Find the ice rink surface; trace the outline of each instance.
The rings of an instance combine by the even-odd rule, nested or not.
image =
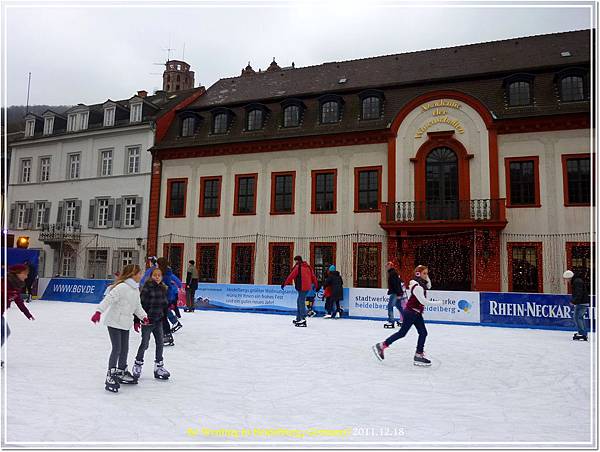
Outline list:
[[[67,446],[72,443],[126,442],[138,447],[162,442],[162,446],[232,446],[240,442],[262,446],[298,443],[315,446],[325,442],[335,445],[351,442],[353,446],[426,446],[436,442],[485,443],[493,442],[568,443],[591,446],[591,343],[573,342],[569,332],[430,324],[426,352],[433,362],[432,368],[415,367],[412,363],[416,339],[415,329],[387,350],[385,362],[378,362],[370,348],[391,333],[376,321],[310,319],[308,328],[293,328],[290,316],[198,311],[192,314],[182,313],[183,328],[175,334],[175,347],[164,347],[165,366],[173,375],[168,382],[153,379],[154,344],[147,350],[143,374],[138,385],[122,386],[117,395],[103,389],[110,344],[106,327],[89,322],[95,306],[88,304],[35,301],[28,306],[37,320],[29,322],[15,306],[5,314],[11,329],[2,383],[7,395],[2,434],[5,445]],[[130,369],[141,337],[131,330],[129,362]]]

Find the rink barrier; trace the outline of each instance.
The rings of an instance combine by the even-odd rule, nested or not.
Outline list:
[[[574,330],[573,307],[569,302],[571,295],[438,291],[432,290],[427,292],[430,298],[443,301],[442,306],[427,306],[424,313],[426,322],[433,324],[472,325],[511,328],[525,328],[553,330]],[[282,290],[280,286],[266,285],[218,284],[200,283],[196,293],[195,302],[196,309],[229,312],[242,312],[286,315],[295,314],[297,293],[291,285]],[[91,303],[100,303],[110,280],[59,278],[50,278],[45,285],[42,300]],[[387,289],[345,288],[342,304],[344,316],[353,319],[382,321],[387,319]],[[322,289],[315,298],[314,310],[319,314],[325,313]],[[590,317],[595,319],[595,310],[593,306],[588,310],[586,318],[589,329]]]

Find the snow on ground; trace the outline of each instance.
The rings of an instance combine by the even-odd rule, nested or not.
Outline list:
[[[175,347],[165,347],[165,366],[173,375],[168,382],[153,379],[154,344],[146,351],[146,364],[139,385],[122,387],[117,395],[103,389],[110,344],[106,327],[90,323],[94,305],[38,301],[29,304],[36,321],[30,322],[15,308],[5,313],[13,334],[9,337],[3,380],[7,382],[7,432],[2,432],[4,444],[46,442],[52,445],[70,443],[129,442],[138,447],[146,443],[234,446],[235,442],[281,444],[355,443],[390,442],[397,446],[439,442],[570,442],[589,443],[591,437],[590,384],[590,343],[573,342],[569,332],[428,324],[429,335],[425,350],[435,364],[430,368],[414,367],[412,361],[416,339],[416,330],[387,350],[386,360],[380,363],[371,352],[371,346],[391,333],[376,321],[309,319],[309,328],[293,328],[290,316],[198,311],[192,314],[182,312],[184,328],[175,334]],[[139,335],[131,331],[129,363],[130,367],[139,343]]]

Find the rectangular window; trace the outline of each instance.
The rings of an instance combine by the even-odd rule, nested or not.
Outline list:
[[[591,280],[591,269],[593,265],[593,256],[591,244],[588,242],[566,242],[567,268],[573,271],[576,275],[581,277],[590,288]]]
[[[124,268],[126,265],[137,264],[137,262],[134,262],[134,250],[120,250],[120,261],[121,267],[119,268]]]
[[[87,273],[87,277],[93,279],[102,279],[106,277],[108,272],[108,249],[88,249]]]
[[[543,292],[542,242],[509,242],[508,244],[509,292],[539,293]]]
[[[257,174],[248,174],[244,175],[235,175],[235,192],[234,215],[252,215],[256,213],[256,198]]]
[[[25,203],[18,203],[16,209],[16,229],[24,229],[26,224],[26,218],[27,204]]]
[[[110,108],[106,108],[104,111],[104,127],[109,127],[114,125],[116,107],[112,107]]]
[[[69,157],[69,167],[68,178],[71,179],[76,179],[80,177],[80,154],[70,154]]]
[[[31,182],[31,166],[32,162],[31,159],[25,159],[21,160],[21,183],[27,183]]]
[[[78,114],[78,130],[85,130],[88,128],[88,124],[89,112],[83,112]]]
[[[290,273],[293,265],[293,258],[294,242],[286,242],[284,243],[269,243],[269,273],[268,280],[270,285],[281,285]]]
[[[113,150],[102,150],[101,153],[101,176],[112,176],[113,158]]]
[[[76,221],[76,210],[77,210],[75,201],[65,201],[65,226],[69,227],[73,227],[75,225]]]
[[[507,203],[507,207],[540,207],[539,170],[539,156],[529,157],[507,158],[505,160]]]
[[[336,201],[337,179],[337,170],[333,169],[334,170],[316,170],[312,171],[312,213],[336,213]]]
[[[132,104],[130,108],[131,108],[130,115],[130,122],[140,122],[142,119],[142,106],[141,102],[136,104]]]
[[[40,158],[40,182],[46,182],[50,180],[50,176],[51,158],[49,157],[44,157]]]
[[[312,265],[318,281],[322,284],[325,278],[326,272],[331,265],[335,265],[336,261],[336,242],[314,242],[310,244],[310,262]]]
[[[271,214],[294,214],[295,196],[295,172],[283,172],[281,173],[272,173],[271,180]]]
[[[33,119],[26,121],[25,133],[25,137],[33,137],[35,133],[35,120]]]
[[[217,283],[218,261],[219,243],[198,243],[196,249],[196,262],[199,273],[199,282],[206,283]]]
[[[97,227],[103,228],[108,227],[108,223],[109,219],[108,220],[109,213],[108,215],[109,207],[109,198],[97,199]]]
[[[564,196],[564,206],[589,206],[591,202],[591,163],[589,154],[571,154],[567,155],[562,155],[563,184]]]
[[[127,170],[128,174],[140,173],[140,147],[136,146],[137,147],[131,147],[127,148],[128,156],[128,163]]]
[[[354,286],[365,288],[377,288],[381,287],[381,251],[382,247],[381,243],[356,243],[354,246]]]
[[[166,218],[185,217],[186,215],[186,202],[187,182],[187,178],[182,179],[167,179],[167,199]]]
[[[236,284],[254,284],[254,257],[255,243],[233,243],[232,246],[231,283]]]
[[[42,201],[43,202],[36,202],[35,211],[35,226],[34,224],[35,229],[41,229],[43,225],[47,223],[46,210],[48,207],[47,203]]]
[[[163,247],[163,254],[169,262],[173,272],[179,279],[182,279],[183,262],[184,254],[184,243],[165,243]]]
[[[381,179],[382,167],[366,167],[364,168],[355,168],[355,212],[360,212],[379,211],[381,200]]]
[[[50,135],[53,133],[54,121],[54,117],[46,117],[44,123],[44,135]]]
[[[135,223],[136,211],[136,197],[129,197],[124,199],[124,204],[125,214],[123,224],[124,227],[134,227]]]
[[[66,250],[63,256],[62,266],[62,270],[61,274],[65,277],[75,277],[76,273],[76,255],[72,252]]]
[[[220,216],[220,208],[221,186],[222,177],[219,176],[210,177],[201,177],[200,182],[200,197],[199,216],[203,217],[214,216]]]

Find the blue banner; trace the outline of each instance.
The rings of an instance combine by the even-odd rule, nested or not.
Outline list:
[[[480,293],[480,306],[481,324],[485,325],[512,326],[549,327],[560,329],[574,329],[573,306],[570,302],[571,297],[567,295],[533,294],[516,293]],[[591,307],[586,315],[588,330],[590,314],[594,315]]]
[[[85,279],[57,278],[52,278],[48,284],[41,298],[44,300],[89,303],[93,303],[97,304],[102,301],[105,290],[113,281],[109,280]]]

